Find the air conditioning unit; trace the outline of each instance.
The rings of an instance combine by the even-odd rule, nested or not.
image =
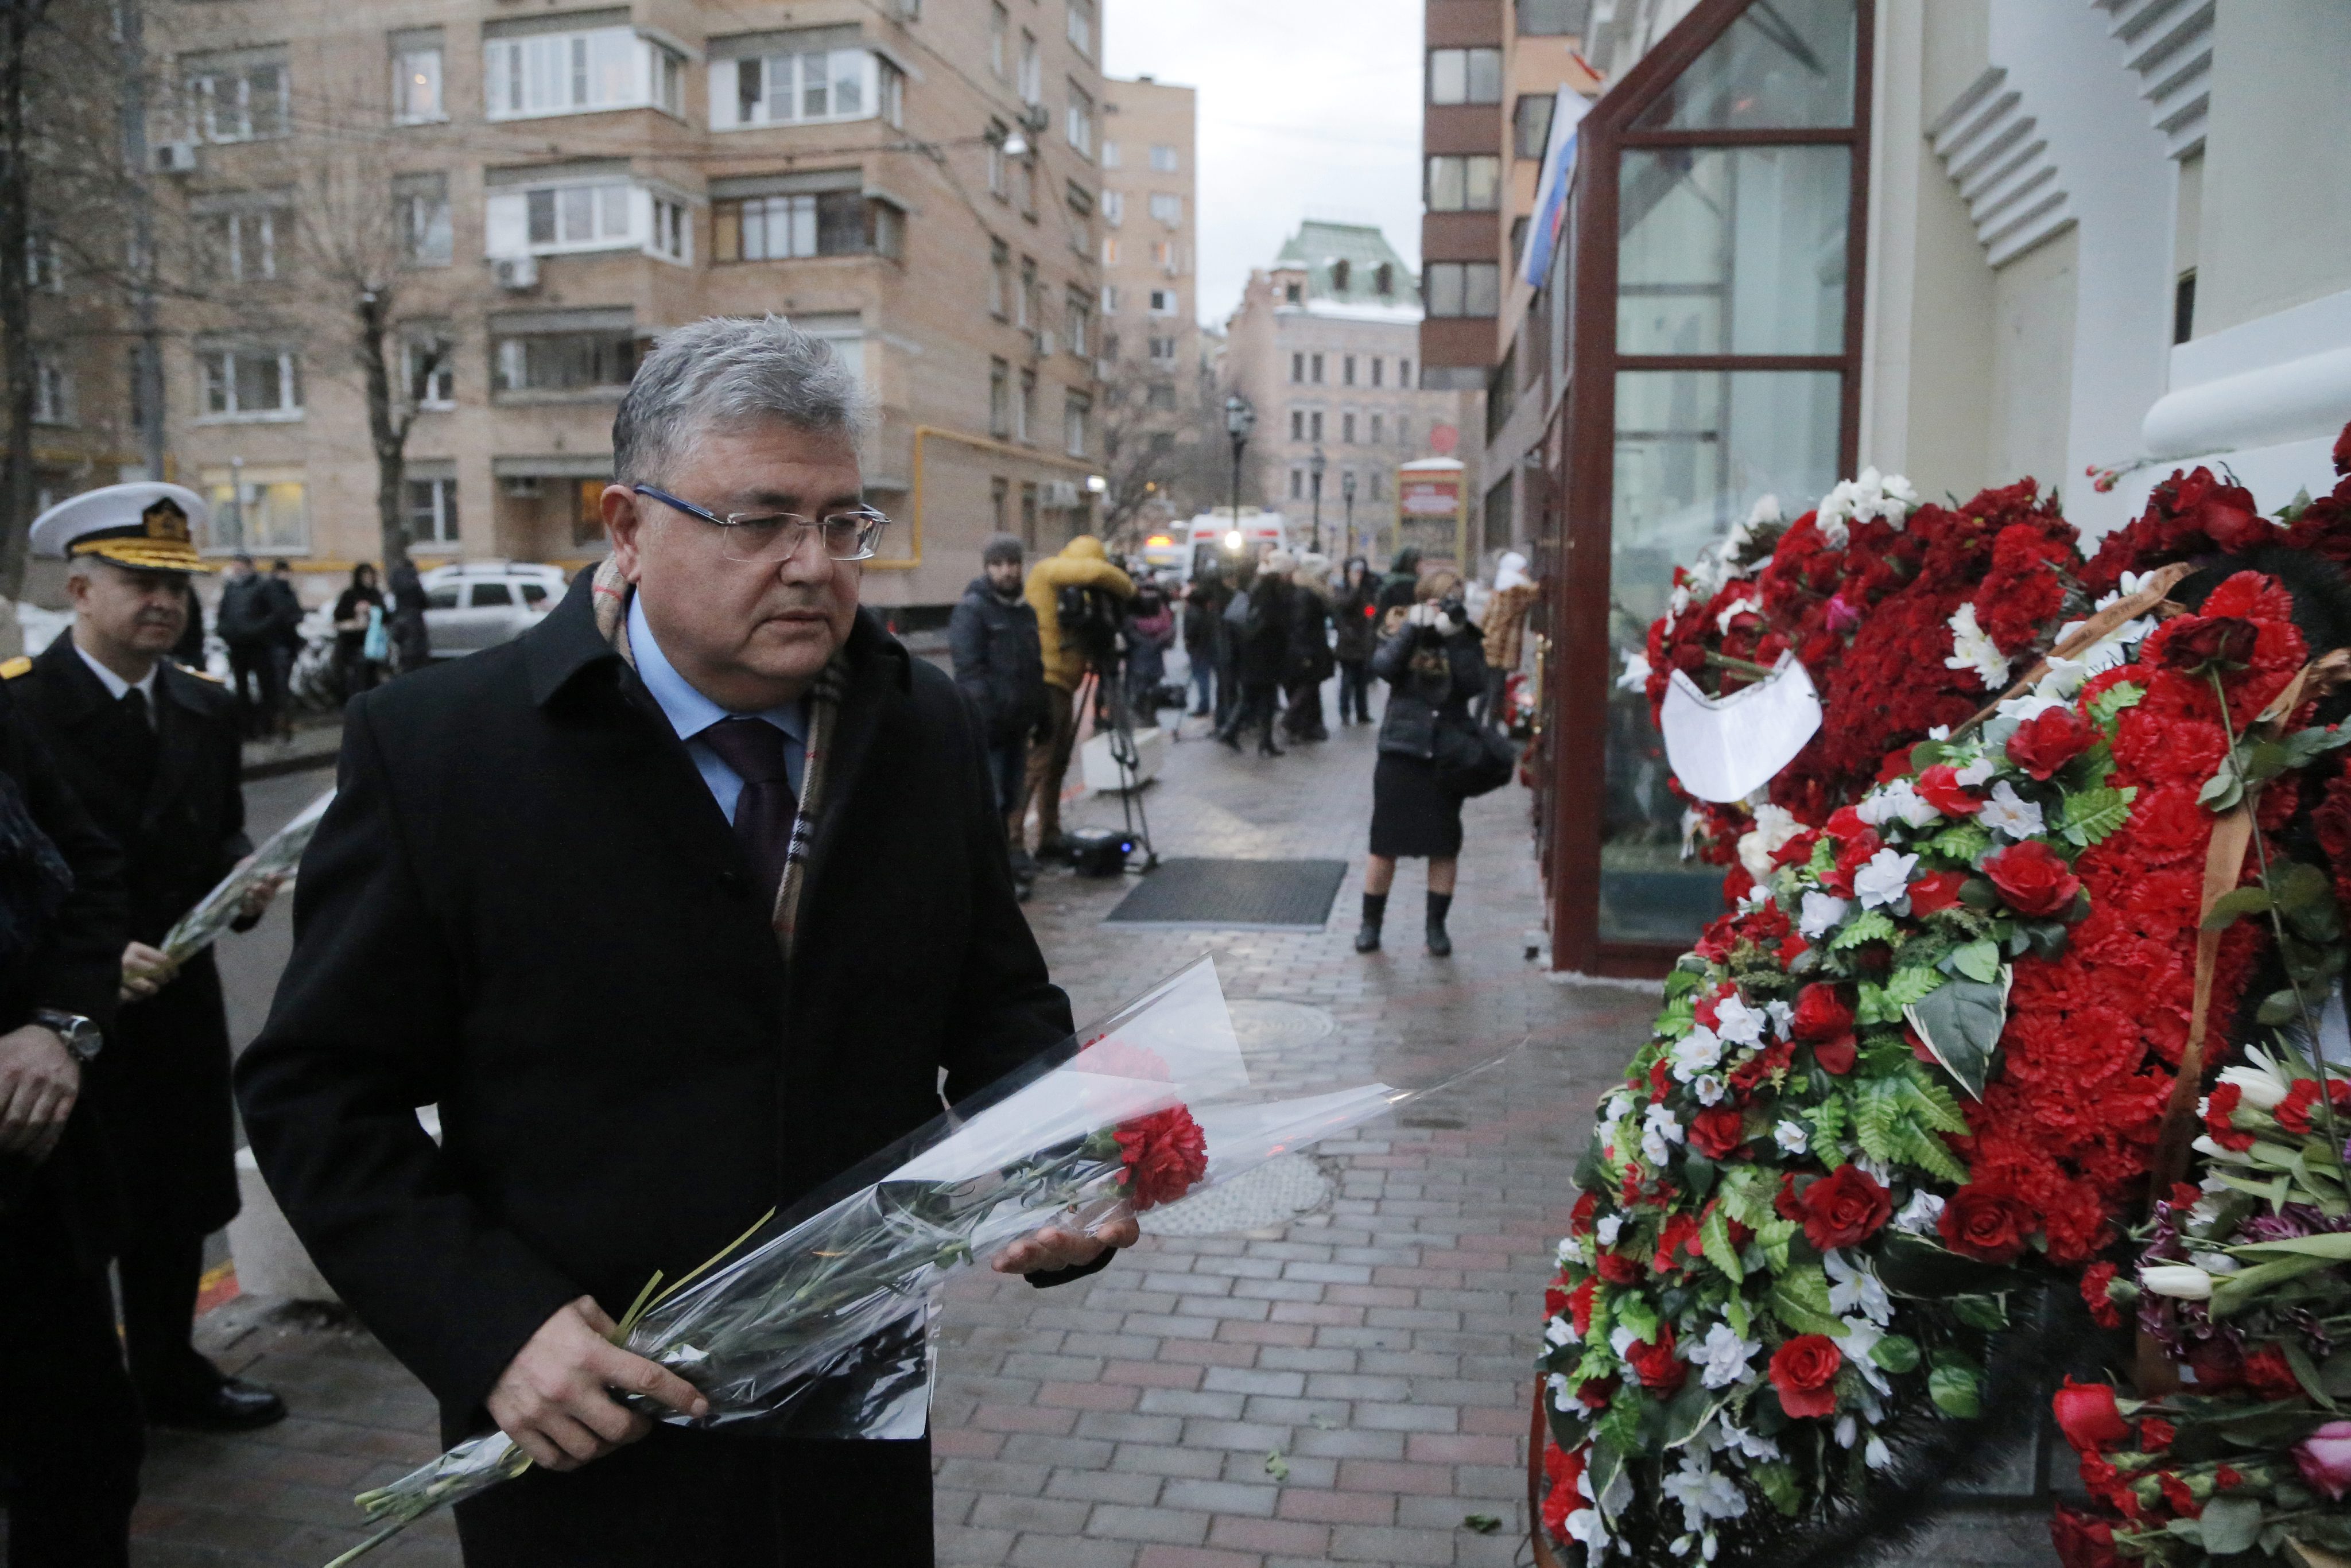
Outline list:
[[[1019,116],[1019,124],[1033,134],[1041,134],[1050,128],[1051,117],[1050,110],[1041,103],[1033,103],[1027,106]]]
[[[509,498],[530,499],[538,497],[541,492],[540,480],[534,476],[510,476],[502,480],[502,490]]]
[[[152,144],[149,151],[151,167],[156,172],[169,173],[190,173],[195,171],[198,157],[197,143],[193,141],[177,141]]]
[[[497,287],[509,291],[525,291],[536,287],[538,282],[538,262],[536,256],[496,257],[493,263]]]
[[[1074,509],[1081,504],[1079,485],[1074,481],[1056,480],[1046,482],[1042,491],[1042,505],[1048,509]]]

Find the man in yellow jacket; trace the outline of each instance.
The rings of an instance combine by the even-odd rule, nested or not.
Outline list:
[[[1135,591],[1129,575],[1110,561],[1100,539],[1088,534],[1073,538],[1059,554],[1040,559],[1028,575],[1023,594],[1038,617],[1050,734],[1029,753],[1022,809],[1013,816],[1016,825],[1024,821],[1027,800],[1036,800],[1040,821],[1039,856],[1050,858],[1065,851],[1060,823],[1061,797],[1078,726],[1073,695],[1089,670],[1088,650],[1065,635],[1059,607],[1063,589],[1096,590],[1123,602]]]

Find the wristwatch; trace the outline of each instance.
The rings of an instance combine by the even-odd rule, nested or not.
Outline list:
[[[103,1035],[99,1026],[88,1017],[47,1009],[35,1010],[33,1021],[56,1032],[77,1062],[86,1065],[97,1058],[102,1048]]]

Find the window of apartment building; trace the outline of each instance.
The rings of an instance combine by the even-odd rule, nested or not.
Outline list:
[[[1397,385],[1402,388],[1408,388],[1412,386],[1412,361],[1408,358],[1403,358],[1398,361]]]
[[[1357,373],[1357,356],[1349,353],[1342,358],[1342,385],[1352,386],[1356,384]]]
[[[1152,217],[1162,224],[1172,227],[1180,225],[1184,216],[1184,198],[1178,194],[1161,193],[1152,194],[1149,199],[1149,207]]]
[[[1290,439],[1294,442],[1305,440],[1305,411],[1293,409],[1290,415]]]
[[[1345,444],[1355,444],[1357,429],[1357,416],[1353,411],[1342,413],[1341,425],[1341,442]]]
[[[1081,55],[1091,57],[1093,52],[1095,27],[1095,0],[1067,0],[1065,31],[1068,40]]]
[[[1497,316],[1499,301],[1499,270],[1497,262],[1432,262],[1426,267],[1426,309],[1430,318],[1471,318]]]
[[[1325,356],[1319,352],[1310,355],[1310,381],[1315,384],[1323,384],[1325,378]]]
[[[206,419],[280,420],[300,418],[302,409],[299,356],[291,349],[271,346],[238,346],[199,349],[198,364],[203,386]]]
[[[235,470],[210,470],[204,476],[203,491],[208,503],[206,522],[197,540],[204,550],[298,553],[308,549],[306,485],[295,477],[262,477],[247,467],[241,481]]]
[[[1427,158],[1426,207],[1431,212],[1494,211],[1499,204],[1500,160],[1493,155],[1437,155]]]
[[[587,310],[550,313],[551,319],[503,324],[492,317],[493,391],[502,394],[544,392],[617,391],[626,386],[636,367],[640,346],[628,310]]]
[[[1020,490],[1020,536],[1025,546],[1033,553],[1039,542],[1039,526],[1040,497],[1038,485],[1032,481],[1022,483]]]
[[[1008,512],[1009,481],[1002,476],[991,476],[990,486],[991,524],[994,531],[999,534],[1008,532]]]
[[[1177,403],[1176,390],[1174,384],[1165,382],[1154,382],[1146,389],[1145,406],[1150,409],[1163,411],[1175,409]],[[1173,447],[1175,438],[1172,433],[1159,432],[1153,434],[1151,450],[1155,453],[1163,453]]]
[[[1506,254],[1514,260],[1525,256],[1525,241],[1530,221],[1525,215],[1513,219],[1510,232]]]
[[[1176,338],[1155,336],[1148,339],[1148,357],[1152,361],[1161,363],[1173,363],[1177,357]]]
[[[1037,265],[1032,257],[1022,256],[1018,290],[1015,304],[1015,325],[1022,329],[1030,329],[1036,326],[1036,300],[1039,277]]]
[[[1501,50],[1491,47],[1431,49],[1428,54],[1427,80],[1428,102],[1435,105],[1498,104],[1502,100],[1502,73]]]
[[[1012,288],[1011,268],[1008,246],[1002,240],[992,240],[988,279],[988,306],[990,314],[999,319],[1008,319],[1010,313]]]
[[[535,20],[489,24],[484,47],[486,114],[491,120],[649,107],[683,116],[684,59],[678,52],[627,26],[548,30]]]
[[[1376,447],[1384,444],[1384,417],[1382,413],[1374,412],[1368,415],[1368,444]]]
[[[1150,166],[1154,172],[1171,173],[1177,172],[1179,168],[1179,154],[1176,146],[1163,144],[1153,144],[1150,153]]]
[[[1122,350],[1122,340],[1117,332],[1105,332],[1103,336],[1102,357],[1106,361],[1114,362],[1120,358]]]
[[[54,238],[39,235],[28,235],[26,243],[26,282],[30,288],[53,294],[62,294],[64,290],[64,276],[59,249]]]
[[[999,200],[1008,200],[1009,192],[1005,149],[1007,131],[1001,124],[992,124],[984,136],[987,183],[989,193]]]
[[[783,260],[825,256],[899,254],[901,214],[893,204],[866,195],[860,188],[723,197],[713,201],[713,260],[721,263]]]
[[[1088,298],[1073,288],[1067,296],[1065,308],[1067,348],[1069,352],[1081,358],[1087,357],[1092,336],[1092,307]]]
[[[1517,0],[1517,31],[1522,36],[1582,36],[1586,26],[1592,0]]]
[[[687,260],[688,231],[687,207],[684,202],[655,194],[652,203],[653,235],[651,248],[658,255],[678,261]]]
[[[1395,269],[1393,264],[1382,261],[1375,268],[1374,275],[1374,291],[1384,298],[1390,296],[1395,292]]]
[[[444,42],[440,28],[399,32],[391,36],[392,104],[395,121],[405,124],[438,121],[447,119],[444,99]]]
[[[1385,493],[1385,473],[1378,468],[1374,468],[1370,474],[1370,499],[1374,502],[1384,501],[1387,498]]]
[[[450,266],[454,258],[454,226],[445,172],[398,176],[392,182],[394,215],[405,264],[417,267]]]
[[[1074,82],[1067,83],[1068,94],[1065,119],[1065,137],[1071,148],[1082,155],[1092,156],[1095,128],[1093,101],[1091,96]]]
[[[54,361],[44,358],[36,360],[34,422],[40,424],[68,425],[73,423],[73,390],[69,374]]]
[[[1100,165],[1105,169],[1117,169],[1123,167],[1123,152],[1119,141],[1106,139],[1102,141],[1100,151]],[[1112,110],[1115,113],[1115,104]]]
[[[1033,218],[1037,213],[1038,160],[1033,145],[1028,154],[1017,162],[1016,175],[1019,208],[1025,215]]]
[[[903,73],[890,61],[856,43],[855,26],[810,29],[779,49],[763,44],[759,52],[713,59],[712,102],[714,130],[844,121],[879,117],[894,126],[903,122]]]
[[[1123,193],[1113,191],[1104,191],[1101,197],[1101,212],[1106,225],[1116,227],[1123,222]],[[1105,151],[1111,145],[1106,142]]]
[[[221,143],[270,139],[287,134],[290,111],[290,77],[283,47],[186,58],[181,65],[191,129],[197,139]]]
[[[1082,457],[1088,455],[1089,430],[1092,401],[1082,393],[1070,392],[1065,394],[1063,428],[1064,448],[1069,456]]]
[[[1369,361],[1370,383],[1374,388],[1381,387],[1384,383],[1384,359],[1379,356],[1372,356]]]
[[[527,237],[532,252],[600,248],[626,245],[632,238],[632,185],[622,182],[532,189],[526,193]]]
[[[405,478],[405,516],[411,544],[455,544],[459,538],[456,480],[453,475]]]
[[[1018,78],[1016,89],[1022,101],[1033,105],[1042,101],[1041,61],[1037,39],[1032,33],[1025,29],[1021,33]]]
[[[1521,94],[1515,102],[1512,119],[1515,156],[1521,159],[1541,160],[1546,152],[1552,120],[1557,103],[1554,93]]]
[[[1019,395],[1015,409],[1013,439],[1024,443],[1032,442],[1035,428],[1038,379],[1034,370],[1024,370],[1019,372]]]
[[[1312,411],[1309,418],[1309,439],[1319,444],[1324,438],[1324,413],[1321,411]]]
[[[1102,239],[1101,248],[1102,263],[1106,266],[1114,266],[1120,263],[1122,248],[1120,236],[1113,235],[1105,235]]]
[[[607,538],[601,511],[601,494],[608,482],[601,478],[577,478],[559,482],[568,486],[572,504],[571,541],[576,548],[594,548],[601,546]],[[476,583],[471,586],[475,591],[504,584]]]
[[[1330,269],[1332,288],[1334,293],[1344,295],[1349,290],[1352,277],[1352,263],[1343,256],[1332,261]]]
[[[1170,289],[1154,289],[1150,291],[1148,306],[1150,314],[1156,316],[1174,316],[1180,311],[1180,300],[1176,291]]]
[[[1285,302],[1291,305],[1296,305],[1301,302],[1301,286],[1294,281],[1285,285]]]
[[[1289,498],[1293,500],[1303,499],[1305,496],[1305,473],[1302,468],[1293,467],[1289,472]]]
[[[445,411],[455,407],[455,341],[444,329],[410,329],[402,339],[402,382],[413,406],[424,410]]]
[[[1153,244],[1153,266],[1170,277],[1178,275],[1182,269],[1181,255],[1176,246],[1171,241],[1159,241]]]
[[[279,244],[281,236],[290,241],[292,230],[291,194],[277,193],[245,193],[195,203],[195,214],[209,241],[213,271],[217,277],[233,283],[274,280],[279,276]]]
[[[1301,352],[1294,351],[1291,356],[1290,381],[1294,384],[1303,383],[1305,377],[1305,355]]]
[[[1078,256],[1090,256],[1093,249],[1092,213],[1094,204],[1092,194],[1072,181],[1065,188],[1065,220],[1068,225],[1070,249]]]
[[[1000,80],[1006,79],[1008,64],[1008,12],[1002,3],[991,3],[989,14],[988,56],[991,73]]]
[[[997,358],[990,361],[989,407],[989,431],[998,439],[1007,439],[1012,434],[1012,424],[1010,366],[1006,360]]]

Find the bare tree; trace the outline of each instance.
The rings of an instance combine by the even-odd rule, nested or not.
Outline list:
[[[1222,422],[1221,390],[1207,371],[1192,371],[1196,384],[1185,388],[1178,378],[1187,372],[1159,370],[1137,361],[1122,361],[1104,383],[1102,430],[1106,487],[1102,521],[1107,534],[1132,525],[1153,502],[1164,502],[1177,517],[1229,503],[1230,454]]]

